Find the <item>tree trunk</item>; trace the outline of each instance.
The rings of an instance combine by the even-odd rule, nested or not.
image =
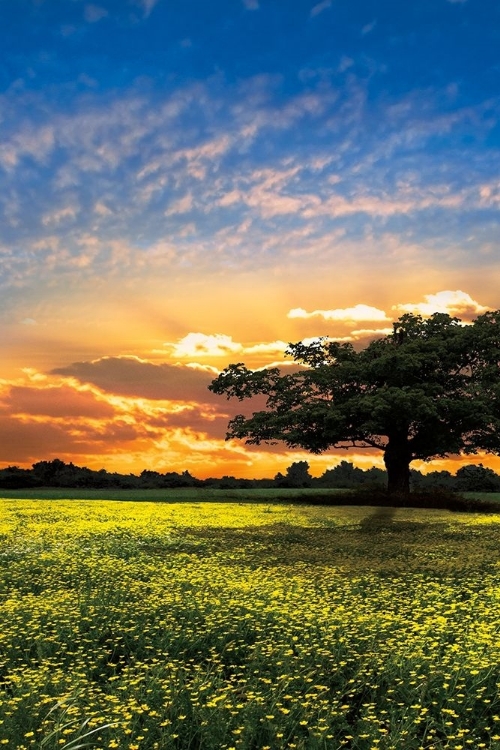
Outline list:
[[[403,438],[396,439],[390,437],[384,453],[384,461],[388,476],[388,485],[387,487],[389,494],[409,495],[410,489],[410,471],[409,467],[412,459],[411,453],[406,436]]]

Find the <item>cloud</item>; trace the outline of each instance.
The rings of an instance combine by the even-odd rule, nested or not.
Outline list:
[[[287,344],[282,341],[264,342],[248,345],[233,341],[232,337],[224,334],[206,334],[191,332],[174,344],[166,344],[171,350],[171,356],[183,358],[212,357],[226,357],[236,353],[244,355],[275,354],[286,351]]]
[[[104,357],[96,360],[77,362],[68,366],[54,369],[51,374],[74,378],[83,383],[90,383],[107,392],[119,395],[157,400],[161,400],[206,403],[217,402],[217,398],[207,389],[213,377],[212,373],[180,365],[164,364],[154,364],[136,357],[123,357]]]
[[[94,207],[94,209],[95,213],[102,217],[109,216],[113,214],[113,211],[108,208],[105,204],[101,202],[97,202]]]
[[[88,419],[95,419],[112,418],[115,414],[113,407],[105,400],[88,390],[82,390],[65,384],[34,388],[25,386],[12,386],[4,403],[12,414],[21,414],[33,416],[57,417],[63,419],[70,419],[74,417],[84,417]]]
[[[374,20],[373,21],[363,26],[361,30],[361,34],[364,36],[370,33],[375,27],[377,22],[378,21]]]
[[[326,215],[332,218],[346,217],[361,213],[374,217],[388,218],[400,214],[410,215],[416,212],[437,208],[450,209],[457,209],[465,203],[467,199],[466,195],[450,193],[448,186],[433,186],[433,190],[425,191],[401,187],[395,191],[393,195],[370,195],[362,191],[348,198],[338,193],[334,193],[324,200],[317,199],[308,205],[303,205],[303,218],[311,218]]]
[[[331,7],[333,1],[329,0],[323,0],[323,1],[313,6],[310,12],[310,17],[314,17]]]
[[[500,182],[495,180],[491,182],[480,185],[477,188],[480,196],[479,201],[482,206],[490,208],[498,208],[500,205]]]
[[[243,351],[242,345],[233,341],[231,336],[220,334],[207,335],[202,333],[197,333],[193,332],[188,334],[177,342],[174,346],[172,351],[173,357],[222,356],[226,356],[231,353]]]
[[[73,219],[77,216],[78,210],[75,206],[69,206],[57,210],[47,214],[42,217],[42,224],[45,226],[58,225],[69,219]]]
[[[160,0],[134,0],[134,4],[137,5],[143,9],[145,18],[148,18],[152,11],[159,1]]]
[[[11,287],[14,274],[20,286],[82,284],[82,275],[104,279],[112,275],[132,284],[138,276],[174,275],[190,267],[200,273],[235,268],[265,271],[288,264],[291,256],[298,267],[314,256],[319,267],[349,253],[366,267],[380,251],[382,237],[391,234],[398,245],[418,248],[422,266],[441,263],[441,249],[453,245],[457,264],[468,265],[473,241],[479,265],[491,265],[484,251],[496,245],[498,180],[473,152],[464,182],[464,162],[451,147],[442,157],[442,171],[435,169],[434,143],[442,136],[460,141],[473,129],[480,139],[499,115],[497,102],[441,112],[441,92],[411,92],[394,103],[370,103],[364,81],[356,79],[357,60],[347,82],[340,88],[332,86],[331,74],[294,96],[285,96],[280,76],[255,76],[231,85],[216,78],[165,92],[142,84],[113,95],[91,90],[64,109],[46,101],[45,94],[32,91],[28,99],[5,95],[8,116],[0,124],[0,167],[5,188],[0,195],[0,243],[8,249],[8,263],[0,263],[0,284]],[[383,248],[381,261],[390,253]]]
[[[114,450],[123,449],[145,432],[140,419],[134,420],[126,410],[112,402],[107,395],[87,386],[71,381],[63,381],[59,378],[53,378],[31,371],[23,384],[4,381],[0,384],[0,443],[5,447],[2,451],[2,463],[30,464],[34,461],[59,457],[65,460],[72,460],[80,455],[93,454],[112,454]]]
[[[193,207],[193,197],[191,193],[187,193],[187,194],[172,203],[165,213],[165,215],[169,216],[179,214],[183,214],[189,212]]]
[[[89,4],[84,6],[84,16],[85,20],[89,23],[95,23],[108,15],[108,11],[100,6]]]
[[[451,291],[446,290],[424,296],[424,302],[397,305],[392,308],[402,312],[407,312],[421,315],[425,317],[430,316],[435,313],[443,313],[462,318],[469,319],[485,312],[490,308],[481,305],[468,294],[460,290]]]
[[[309,312],[301,308],[291,309],[286,317],[296,319],[307,319],[317,317],[332,321],[347,322],[345,323],[368,321],[384,321],[389,320],[384,311],[374,307],[361,304],[349,308],[326,310],[317,310]]]
[[[321,201],[317,196],[310,194],[289,195],[284,192],[297,181],[301,168],[296,166],[286,169],[270,169],[256,170],[245,179],[241,189],[233,189],[220,197],[217,204],[225,208],[242,202],[252,209],[256,209],[263,218],[272,218],[276,216],[289,214],[293,215],[300,214],[309,209],[313,212],[320,206]],[[313,160],[312,165],[313,169],[318,169],[318,165],[326,166],[330,160],[326,157]]]
[[[244,7],[248,10],[258,10],[260,6],[259,5],[259,0],[243,0]]]
[[[68,436],[68,431],[63,424],[53,424],[46,422],[24,422],[14,419],[8,414],[4,415],[0,413],[0,441],[2,445],[2,465],[21,465],[28,466],[37,461],[60,457],[67,457],[72,460],[81,453],[92,452],[96,448],[80,440],[78,444]]]
[[[132,471],[145,466],[177,471],[190,470],[201,476],[213,474],[217,465],[221,474],[228,473],[227,460],[239,457],[237,463],[251,460],[249,451],[242,443],[224,441],[228,420],[238,412],[251,413],[237,404],[230,404],[206,389],[214,374],[179,366],[157,366],[136,358],[105,358],[91,362],[77,363],[47,375],[33,371],[25,374],[24,382],[0,381],[0,443],[3,447],[0,464],[28,466],[37,461],[58,458],[97,468],[104,466],[110,470]],[[264,400],[258,398],[252,406],[262,409]]]
[[[352,58],[345,55],[342,55],[338,68],[338,72],[343,73],[347,70],[353,67],[354,63],[354,61]]]

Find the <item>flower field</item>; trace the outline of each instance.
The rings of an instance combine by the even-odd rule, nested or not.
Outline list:
[[[67,748],[246,750],[316,749],[405,750],[500,748],[500,515],[463,515],[434,511],[227,503],[167,503],[95,501],[0,500],[0,746],[17,750]]]

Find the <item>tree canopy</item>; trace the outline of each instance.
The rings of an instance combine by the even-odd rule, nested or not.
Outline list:
[[[241,400],[259,395],[266,397],[266,407],[248,416],[239,414],[229,422],[227,438],[240,438],[251,444],[284,442],[287,446],[320,453],[332,448],[375,448],[383,451],[390,492],[408,493],[409,489],[410,463],[416,459],[427,460],[452,454],[469,454],[481,451],[500,454],[500,310],[481,315],[471,325],[441,312],[426,319],[418,315],[405,314],[395,322],[391,335],[373,341],[359,352],[350,344],[319,338],[308,345],[302,342],[290,344],[287,352],[300,367],[296,371],[284,374],[278,367],[253,371],[241,363],[231,364],[209,386],[211,391]]]

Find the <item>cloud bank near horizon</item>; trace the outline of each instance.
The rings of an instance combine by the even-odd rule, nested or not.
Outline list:
[[[158,470],[188,470],[199,476],[233,473],[239,476],[273,475],[294,460],[309,460],[317,473],[345,458],[345,451],[333,450],[320,457],[310,457],[302,451],[291,451],[282,446],[248,447],[236,441],[224,441],[228,420],[236,414],[262,408],[263,402],[240,403],[228,402],[208,390],[211,380],[228,362],[243,359],[255,367],[294,365],[293,361],[283,359],[287,345],[283,341],[240,343],[227,334],[205,334],[192,332],[163,348],[163,361],[145,359],[135,356],[106,356],[90,361],[80,361],[42,373],[28,370],[16,380],[3,380],[0,385],[0,441],[4,446],[1,464],[29,466],[36,461],[55,458],[123,471],[139,466],[152,466]],[[362,342],[390,333],[391,328],[358,329],[359,322],[390,321],[403,311],[428,316],[436,312],[463,313],[466,320],[488,310],[462,290],[448,291],[427,295],[421,303],[396,305],[393,314],[360,303],[350,308],[301,312],[291,316],[299,327],[311,317],[322,319],[348,330],[346,336],[331,339]],[[365,466],[381,460],[373,451],[365,455],[356,453],[354,461]]]

